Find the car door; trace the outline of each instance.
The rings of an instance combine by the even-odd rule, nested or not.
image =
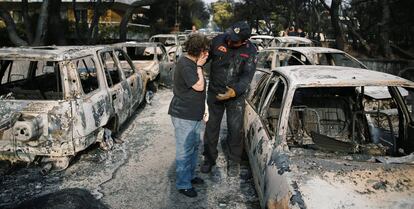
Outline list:
[[[120,67],[124,75],[132,94],[131,98],[131,108],[136,108],[144,98],[143,79],[143,75],[137,70],[135,68],[131,60],[127,54],[123,50],[119,49],[115,49],[115,53],[117,56],[118,62],[122,60],[121,65]]]
[[[157,45],[157,51],[156,49],[157,55],[157,59],[159,60],[160,66],[160,70],[159,74],[160,76],[160,80],[159,80],[161,84],[168,87],[172,86],[173,79],[173,75],[175,63],[169,60],[167,53],[167,52],[163,46],[161,45]]]
[[[107,50],[103,50],[99,52],[100,57],[104,71],[106,80],[108,86],[108,90],[111,100],[112,105],[115,112],[116,124],[118,130],[120,125],[126,120],[130,113],[132,93],[128,83],[123,74],[113,50]]]
[[[267,181],[266,182],[268,164],[273,151],[273,147],[272,145],[277,132],[276,127],[278,127],[279,121],[283,106],[282,103],[285,92],[285,82],[278,76],[273,76],[261,83],[263,89],[257,99],[253,100],[255,108],[256,108],[255,113],[247,113],[249,118],[251,114],[255,114],[249,130],[249,137],[250,139],[248,148],[249,156],[252,156],[250,161],[254,166],[253,171],[261,194],[265,193]]]
[[[265,138],[269,138],[268,134],[264,131],[264,126],[260,117],[260,111],[261,98],[266,95],[267,90],[269,87],[269,83],[271,80],[271,74],[260,71],[256,71],[256,72],[252,80],[251,87],[249,94],[245,111],[244,124],[244,128],[246,135],[246,139],[245,143],[246,151],[249,157],[250,166],[251,166],[256,187],[258,192],[261,197],[263,194],[263,182],[261,165],[259,157],[263,154],[263,150],[257,149],[259,146],[259,144],[264,142]]]
[[[75,98],[72,104],[73,109],[72,112],[73,117],[78,119],[73,121],[74,127],[73,135],[75,140],[85,138],[85,141],[74,141],[75,149],[83,149],[89,145],[94,141],[87,141],[90,140],[94,140],[95,138],[88,137],[100,127],[106,125],[112,112],[112,108],[108,105],[110,99],[104,86],[103,72],[99,69],[99,62],[92,56],[88,56],[78,59],[72,60],[65,66],[66,70],[69,75],[70,80],[78,80],[81,88],[81,95]]]

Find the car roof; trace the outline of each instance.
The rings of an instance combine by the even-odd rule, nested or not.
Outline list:
[[[309,39],[301,37],[291,36],[286,36],[284,37],[275,37],[275,39],[277,39],[282,42],[289,42],[296,43],[298,42],[311,43],[313,42]]]
[[[277,72],[284,76],[288,81],[292,87],[313,87],[344,86],[401,86],[414,88],[414,83],[408,80],[389,74],[376,71],[348,67],[334,66],[328,66],[310,65],[306,66],[300,65],[302,66],[292,66],[278,67],[271,72]]]
[[[19,60],[23,59],[28,60],[41,60],[56,61],[60,61],[72,59],[79,58],[93,54],[97,51],[107,48],[110,48],[110,46],[42,46],[38,47],[6,47],[0,48],[0,59],[8,59]]]
[[[155,37],[153,38],[160,37],[177,37],[177,34],[158,34],[151,37],[152,38]]]
[[[323,53],[343,53],[345,52],[337,49],[322,47],[268,47],[270,48],[263,49],[263,51],[272,50],[282,49],[287,50],[296,51],[304,54]]]
[[[115,46],[121,47],[126,46],[156,46],[158,44],[162,45],[160,44],[162,43],[156,42],[139,42],[133,41],[130,41],[126,42],[121,42],[113,44]]]
[[[268,35],[255,35],[250,37],[252,39],[258,38],[256,39],[274,39],[275,37]]]

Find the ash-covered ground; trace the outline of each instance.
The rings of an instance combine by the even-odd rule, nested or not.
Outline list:
[[[226,173],[226,161],[221,149],[217,167],[209,174],[199,174],[206,182],[203,186],[195,186],[199,196],[195,198],[189,198],[177,192],[175,188],[175,144],[174,133],[170,118],[167,113],[172,94],[172,90],[164,89],[156,93],[151,104],[139,109],[135,115],[125,124],[119,138],[124,142],[115,144],[111,151],[104,151],[96,146],[90,148],[77,156],[67,169],[59,172],[53,171],[44,176],[40,174],[41,167],[34,165],[15,165],[11,166],[4,162],[0,163],[0,208],[13,208],[23,201],[46,194],[68,188],[80,188],[85,189],[101,202],[109,208],[123,209],[128,208],[156,208],[197,209],[206,208],[251,209],[260,207],[252,179],[245,181],[237,177],[228,177]]]

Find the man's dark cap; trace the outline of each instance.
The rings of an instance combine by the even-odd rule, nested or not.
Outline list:
[[[230,38],[230,40],[235,42],[240,41],[238,40],[244,41],[250,38],[251,34],[251,30],[249,25],[245,22],[244,22],[241,21],[236,23],[228,29],[227,33],[229,34]]]

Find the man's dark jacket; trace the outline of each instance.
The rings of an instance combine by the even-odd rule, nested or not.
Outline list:
[[[257,51],[254,45],[249,41],[244,45],[236,49],[230,48],[227,44],[226,39],[228,35],[226,34],[222,34],[215,37],[212,41],[210,52],[209,60],[212,59],[210,71],[209,86],[209,91],[218,94],[227,92],[226,86],[234,89],[237,97],[244,94],[248,88],[256,68],[256,55]]]

